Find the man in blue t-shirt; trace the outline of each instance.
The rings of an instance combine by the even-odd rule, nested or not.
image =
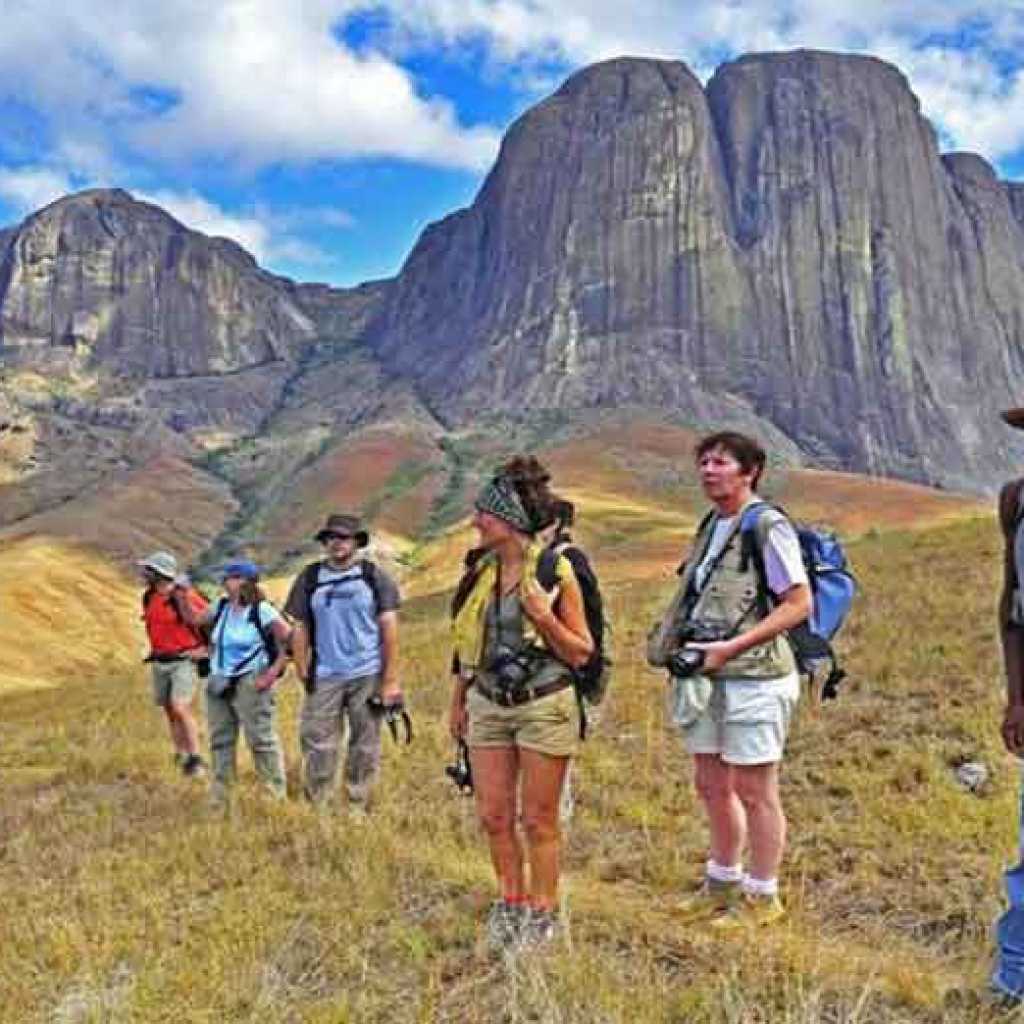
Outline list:
[[[349,735],[344,776],[351,810],[364,813],[380,763],[382,715],[367,702],[377,695],[385,705],[402,699],[398,676],[398,608],[401,600],[396,584],[384,571],[361,555],[370,538],[358,516],[333,513],[315,537],[325,548],[325,559],[307,566],[292,585],[284,610],[296,623],[293,641],[295,661],[307,691],[301,714],[300,739],[304,763],[304,789],[312,803],[322,805],[335,786],[342,725],[347,722]]]

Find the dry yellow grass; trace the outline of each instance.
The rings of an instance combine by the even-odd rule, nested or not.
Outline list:
[[[666,587],[650,580],[613,585],[610,594],[619,658],[613,692],[580,762],[577,817],[567,843],[565,889],[573,949],[508,965],[484,956],[479,927],[491,891],[490,868],[468,804],[444,781],[446,680],[443,601],[415,601],[404,611],[404,679],[419,730],[410,750],[387,747],[378,805],[368,826],[353,828],[343,816],[318,820],[297,799],[272,807],[258,799],[245,752],[237,813],[226,823],[203,810],[203,786],[176,776],[141,666],[102,659],[55,690],[6,692],[1,730],[0,889],[5,895],[0,927],[0,1021],[511,1022],[801,1022],[970,1022],[1002,1019],[979,999],[990,958],[990,926],[1000,904],[999,871],[1013,849],[1016,783],[998,744],[999,670],[992,619],[999,547],[991,520],[974,520],[917,532],[868,535],[852,546],[864,593],[845,640],[851,683],[839,702],[824,708],[805,701],[794,731],[783,782],[793,830],[784,879],[792,914],[784,926],[751,942],[715,940],[672,919],[671,899],[699,873],[706,835],[679,740],[664,727],[662,681],[640,661],[641,636]],[[18,635],[5,634],[5,649],[53,647],[45,617],[19,594]],[[953,784],[950,766],[966,758],[985,760],[994,773],[988,788],[976,797]],[[297,686],[291,679],[282,690],[282,726],[295,789]],[[53,563],[43,549],[19,553],[18,572],[46,575]],[[135,592],[127,587],[115,609],[131,619]],[[111,625],[110,645],[124,644],[131,627]]]

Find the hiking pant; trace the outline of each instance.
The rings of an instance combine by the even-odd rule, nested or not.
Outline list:
[[[276,694],[274,689],[259,691],[253,686],[258,673],[252,672],[240,677],[234,687],[219,696],[212,694],[208,686],[206,695],[208,726],[210,735],[212,779],[211,797],[216,803],[225,801],[235,776],[237,741],[240,727],[244,733],[259,779],[274,797],[283,798],[286,793],[285,771],[282,747],[276,731]]]
[[[345,780],[349,802],[366,806],[380,765],[382,715],[368,707],[367,701],[379,691],[380,675],[370,675],[347,680],[330,677],[317,680],[314,692],[306,695],[301,712],[300,742],[304,763],[304,788],[307,798],[315,804],[325,802],[336,786],[339,748],[343,728],[347,726],[348,739],[345,764]]]

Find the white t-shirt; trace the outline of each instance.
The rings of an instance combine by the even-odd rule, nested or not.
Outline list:
[[[779,597],[795,585],[809,583],[796,532],[789,520],[781,520],[770,528],[767,535],[763,553],[767,583],[773,593]],[[714,525],[711,539],[705,556],[695,570],[695,583],[698,590],[703,590],[709,570],[722,550],[736,523],[736,516],[719,519]]]

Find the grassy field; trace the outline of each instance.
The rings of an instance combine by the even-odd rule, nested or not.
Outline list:
[[[446,642],[441,600],[413,599],[404,613],[403,673],[418,731],[412,748],[386,747],[378,804],[368,824],[352,826],[343,814],[318,819],[297,799],[296,680],[285,681],[280,697],[293,800],[270,806],[259,797],[244,750],[238,804],[230,821],[208,814],[202,785],[174,774],[162,725],[139,664],[133,590],[84,561],[71,573],[77,581],[93,572],[108,616],[74,614],[76,635],[64,637],[63,619],[19,589],[20,635],[4,635],[5,660],[15,653],[20,678],[56,682],[56,688],[5,685],[0,730],[0,1020],[14,1022],[553,1022],[961,1022],[1004,1020],[979,998],[990,963],[992,923],[1000,908],[1000,872],[1014,852],[1016,779],[999,745],[1000,675],[993,623],[999,544],[990,518],[972,518],[911,531],[868,532],[850,547],[864,592],[843,643],[851,677],[841,700],[825,707],[805,699],[793,732],[783,780],[792,831],[783,884],[792,913],[784,925],[751,941],[716,939],[673,920],[672,902],[701,872],[706,834],[682,746],[663,720],[664,681],[641,663],[642,635],[670,585],[668,575],[612,573],[611,602],[618,656],[613,691],[579,763],[577,814],[567,839],[564,897],[572,947],[508,963],[486,957],[480,926],[492,891],[489,863],[470,807],[445,781]],[[958,788],[951,770],[965,759],[985,761],[992,779],[978,796]],[[22,572],[45,576],[46,551],[19,548]],[[82,644],[86,655],[55,661],[52,650]],[[15,553],[0,552],[0,567],[11,570]]]

